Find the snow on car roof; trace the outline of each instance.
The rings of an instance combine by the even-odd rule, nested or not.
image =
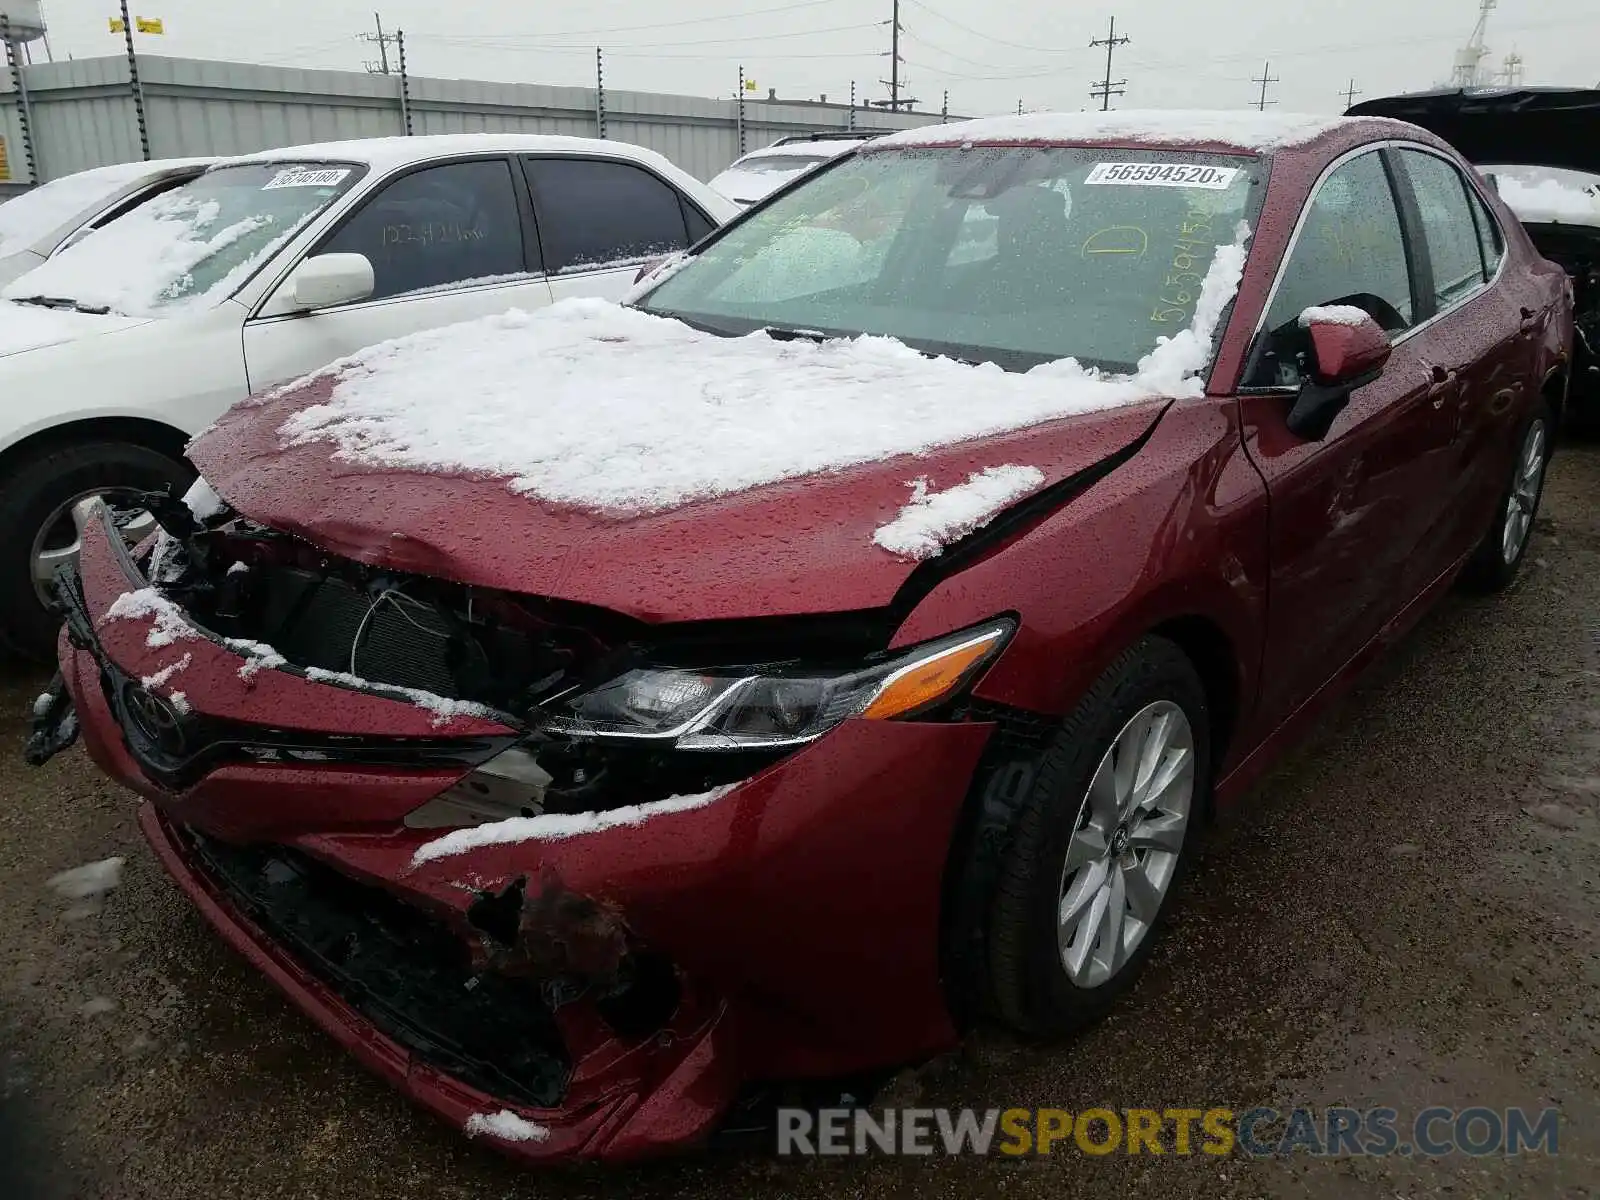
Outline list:
[[[760,148],[741,157],[735,164],[757,159],[802,157],[809,158],[823,158],[841,155],[871,143],[869,139],[798,141],[797,142]]]
[[[447,155],[482,153],[604,154],[673,169],[665,156],[636,145],[601,139],[555,135],[471,133],[463,134],[382,137],[317,143],[263,150],[218,161],[218,166],[268,162],[337,160],[363,163],[380,172]]]
[[[153,179],[170,171],[210,164],[210,158],[176,158],[112,164],[87,169],[50,180],[0,205],[0,257],[25,249],[79,218],[97,211],[125,189],[144,180]]]
[[[1250,111],[1132,110],[1112,113],[1054,113],[986,118],[903,131],[866,144],[868,151],[919,146],[1036,141],[1069,143],[1084,142],[1144,143],[1162,145],[1223,144],[1260,152],[1307,142],[1353,121],[1347,118],[1285,113],[1263,113]]]

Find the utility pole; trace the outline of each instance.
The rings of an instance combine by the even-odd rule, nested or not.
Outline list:
[[[739,148],[739,156],[743,157],[747,151],[746,144],[745,98],[746,84],[744,67],[740,64],[737,99],[737,128]]]
[[[1340,93],[1346,100],[1346,111],[1353,106],[1354,97],[1364,93],[1355,87],[1355,83],[1352,77],[1347,89]]]
[[[151,158],[149,137],[142,86],[139,76],[133,38],[134,32],[134,22],[129,10],[128,0],[121,0],[120,8],[130,76],[130,88],[135,107],[135,112],[143,160],[147,161]]]
[[[605,93],[603,66],[603,49],[597,46],[596,51],[596,116],[598,136],[602,139],[606,139],[607,131]]]
[[[368,73],[380,73],[386,75],[391,73],[387,51],[390,44],[396,41],[396,37],[384,33],[379,13],[374,12],[376,33],[361,34],[361,40],[378,45],[381,60],[375,64],[368,60],[363,64]]]
[[[851,81],[850,100],[847,128],[853,131],[856,127],[857,95],[857,85],[855,81]]]
[[[401,106],[405,136],[413,136],[413,122],[409,89],[409,83],[403,30],[397,30],[395,37],[398,54]]]
[[[899,50],[899,39],[901,31],[900,12],[900,0],[893,0],[891,29],[891,82],[890,86],[891,96],[890,110],[898,112],[900,99],[900,70],[901,58]]]
[[[8,16],[0,11],[0,45],[3,49],[17,99],[18,120],[29,183],[40,183],[38,168],[32,135],[32,118],[31,103],[21,63],[16,54],[17,43],[13,41]]]
[[[1019,117],[1024,115],[1024,105],[1023,100],[1019,98],[1017,109],[1017,114]]]
[[[1131,40],[1126,36],[1118,37],[1115,32],[1115,20],[1114,15],[1111,20],[1107,39],[1092,39],[1089,48],[1106,47],[1106,69],[1103,81],[1090,89],[1091,98],[1102,99],[1102,111],[1108,111],[1110,98],[1114,95],[1120,96],[1125,94],[1127,79],[1112,81],[1113,54],[1117,46],[1129,44]]]
[[[1253,77],[1252,82],[1261,83],[1260,99],[1257,105],[1259,111],[1263,112],[1269,104],[1277,104],[1276,100],[1271,101],[1267,100],[1267,89],[1270,84],[1281,82],[1279,78],[1270,75],[1270,60],[1265,65],[1262,77]]]
[[[941,118],[947,120],[949,115],[949,90],[945,89],[943,97],[943,102],[941,110]]]

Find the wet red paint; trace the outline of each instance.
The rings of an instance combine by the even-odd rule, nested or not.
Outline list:
[[[427,833],[405,829],[402,815],[457,774],[232,765],[173,795],[146,779],[126,750],[86,654],[63,643],[63,669],[99,766],[152,799],[142,822],[164,863],[225,937],[366,1064],[451,1123],[505,1106],[411,1059],[277,949],[193,869],[170,821],[238,840],[278,840],[429,910],[470,940],[466,906],[522,876],[599,900],[680,968],[686,991],[663,1040],[624,1044],[582,1003],[560,1010],[577,1073],[561,1111],[523,1113],[551,1129],[549,1140],[501,1147],[531,1159],[635,1156],[702,1139],[747,1080],[831,1075],[906,1061],[950,1045],[958,1035],[939,983],[941,897],[951,840],[990,728],[980,724],[850,722],[709,805],[562,841],[493,847],[413,866]],[[1253,334],[1301,208],[1323,167],[1349,149],[1398,134],[1396,125],[1364,121],[1277,155],[1251,255],[1206,395],[1175,401],[1130,461],[936,584],[901,621],[893,642],[905,646],[1012,611],[1020,622],[1012,644],[975,687],[979,698],[1045,714],[1067,714],[1112,659],[1151,630],[1177,638],[1203,667],[1221,735],[1218,798],[1228,802],[1259,776],[1306,723],[1445,589],[1491,520],[1514,455],[1514,432],[1571,352],[1571,311],[1566,282],[1485,188],[1506,229],[1508,262],[1498,281],[1456,313],[1395,346],[1379,380],[1358,391],[1323,442],[1301,441],[1284,424],[1293,396],[1238,388]],[[907,479],[930,474],[940,487],[997,462],[1028,461],[1060,480],[1133,443],[1155,419],[1156,405],[1072,419],[918,458],[840,472],[630,522],[544,509],[493,481],[374,471],[328,461],[326,447],[279,448],[275,432],[288,410],[320,399],[325,384],[234,413],[194,449],[198,466],[242,512],[363,562],[616,609],[656,622],[840,611],[887,605],[913,569],[872,546],[871,533],[905,503]],[[438,736],[429,714],[412,706],[268,671],[247,684],[226,648],[192,639],[152,652],[142,622],[99,622],[108,653],[130,673],[149,674],[192,652],[181,687],[201,713],[327,732]],[[84,557],[85,587],[97,618],[128,584],[104,542],[91,533]],[[450,735],[496,731],[482,721],[451,724]]]

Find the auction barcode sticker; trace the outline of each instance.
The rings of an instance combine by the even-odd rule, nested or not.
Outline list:
[[[1095,165],[1086,178],[1085,183],[1091,185],[1119,185],[1180,187],[1222,190],[1230,186],[1240,169],[1168,162],[1114,163],[1101,162]]]
[[[264,185],[262,190],[291,187],[308,187],[337,185],[350,175],[350,169],[314,169],[292,168],[280,171]]]

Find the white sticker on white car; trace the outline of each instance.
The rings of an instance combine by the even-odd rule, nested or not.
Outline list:
[[[1179,187],[1223,190],[1229,187],[1239,172],[1239,168],[1227,168],[1193,164],[1152,162],[1138,163],[1102,163],[1097,164],[1086,177],[1085,183],[1091,185],[1119,185]]]
[[[291,187],[304,187],[331,186],[339,184],[351,173],[350,169],[314,169],[293,168],[280,171],[263,186],[262,190]]]

